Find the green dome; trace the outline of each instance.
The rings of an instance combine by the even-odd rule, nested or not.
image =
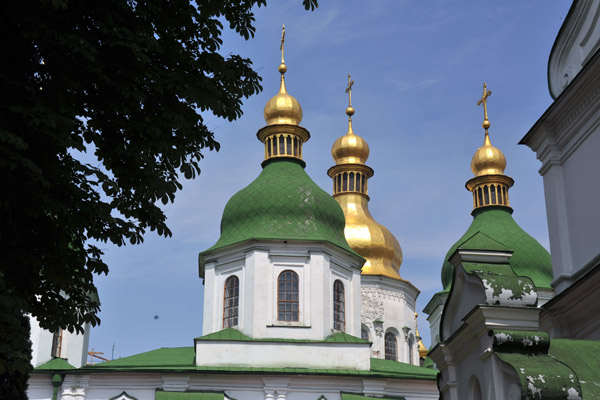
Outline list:
[[[314,183],[304,170],[300,162],[289,158],[268,160],[261,174],[249,185],[235,194],[226,205],[221,222],[221,235],[216,244],[203,253],[250,239],[311,240],[329,242],[355,254],[346,241],[344,234],[345,218],[342,209],[334,198]]]
[[[475,211],[474,218],[472,223],[465,234],[452,246],[446,255],[442,270],[442,283],[445,291],[449,290],[453,277],[453,267],[448,260],[456,250],[460,244],[479,231],[507,247],[513,251],[510,264],[516,275],[529,277],[538,288],[551,288],[550,283],[553,279],[550,253],[532,237],[519,227],[512,217],[510,208],[501,207],[486,207]]]

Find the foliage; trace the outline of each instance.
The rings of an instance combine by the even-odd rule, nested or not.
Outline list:
[[[255,30],[253,8],[267,5],[265,0],[142,1],[24,0],[6,2],[0,10],[3,55],[0,61],[0,174],[4,188],[0,194],[0,251],[0,270],[9,295],[1,297],[5,308],[22,307],[18,312],[35,316],[43,328],[53,331],[60,327],[80,331],[86,323],[98,324],[99,303],[93,281],[94,275],[109,272],[97,243],[111,242],[117,245],[140,243],[148,229],[166,237],[171,235],[159,203],[173,202],[182,178],[191,179],[199,173],[203,150],[219,150],[219,145],[204,123],[200,112],[210,112],[229,121],[242,115],[242,99],[261,91],[260,80],[249,59],[233,54],[224,56],[219,53],[223,23],[246,39],[253,37]],[[306,10],[317,7],[317,0],[302,0]],[[6,356],[1,354],[0,368],[10,368]],[[8,328],[17,331],[18,320]]]

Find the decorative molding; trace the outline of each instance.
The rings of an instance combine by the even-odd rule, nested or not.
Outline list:
[[[116,396],[109,399],[110,400],[136,400],[138,399],[134,397],[129,395],[124,391],[122,393]]]
[[[189,389],[189,385],[190,375],[162,375],[162,379],[163,383],[162,386],[163,390],[168,391],[184,392]]]

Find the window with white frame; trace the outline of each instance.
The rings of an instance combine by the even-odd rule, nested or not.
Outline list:
[[[334,329],[340,331],[345,331],[345,292],[343,283],[339,280],[335,280],[333,287],[333,315]]]
[[[396,335],[392,332],[387,332],[385,335],[385,359],[388,360],[392,360],[397,361],[397,339]]]
[[[291,270],[285,270],[279,274],[278,281],[277,300],[278,320],[288,322],[295,321],[299,321],[299,279],[298,274]]]
[[[224,290],[223,315],[223,328],[238,326],[239,308],[239,278],[233,274],[225,281]]]

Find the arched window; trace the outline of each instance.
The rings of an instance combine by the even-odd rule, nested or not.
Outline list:
[[[397,339],[395,334],[391,332],[387,332],[385,335],[385,359],[388,360],[392,360],[397,361]]]
[[[361,329],[361,339],[369,341],[369,333],[368,328],[367,328],[364,326],[362,326]]]
[[[299,321],[299,279],[297,274],[290,270],[285,270],[278,276],[278,321]]]
[[[334,329],[340,331],[345,331],[345,299],[344,284],[339,280],[335,280],[333,287],[333,311]]]
[[[234,275],[229,277],[225,282],[224,291],[223,316],[223,328],[232,327],[238,325],[238,317],[239,313],[238,309],[239,301],[239,281],[238,277]]]
[[[63,330],[59,328],[59,330],[53,334],[52,346],[51,351],[51,356],[57,358],[61,358],[62,342]]]
[[[413,364],[414,362],[414,344],[415,340],[413,335],[411,334],[408,341],[409,362],[409,364]]]

